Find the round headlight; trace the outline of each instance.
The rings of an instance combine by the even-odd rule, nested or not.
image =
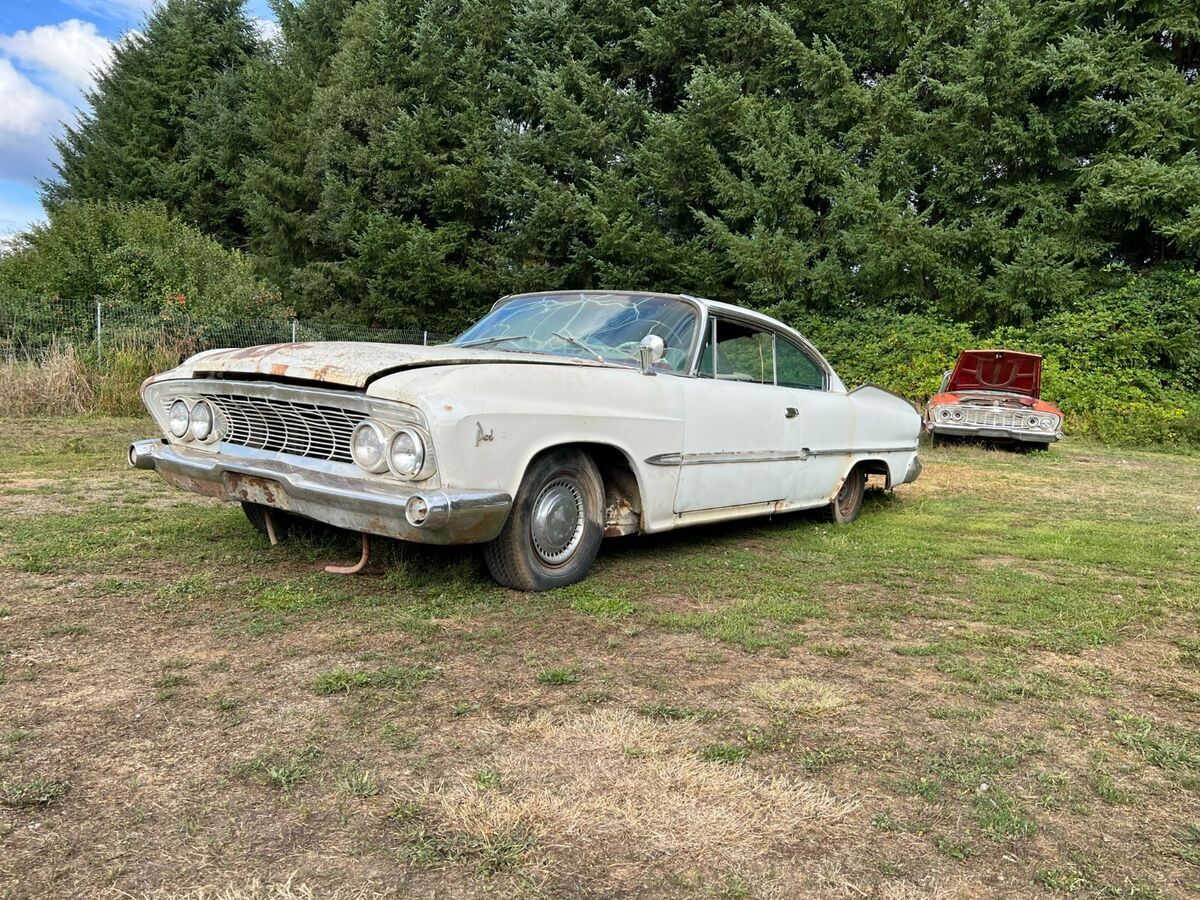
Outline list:
[[[188,431],[195,440],[202,441],[207,440],[212,433],[214,425],[214,416],[212,408],[208,402],[202,400],[196,403],[192,408],[190,413]]]
[[[1055,426],[1056,422],[1053,416],[1047,416],[1042,418],[1042,428],[1046,430],[1052,430]]]
[[[400,429],[391,439],[389,447],[389,458],[391,467],[394,473],[402,477],[413,478],[421,472],[425,461],[425,443],[417,432],[407,429]]]
[[[189,419],[189,410],[184,400],[178,399],[170,405],[168,417],[168,427],[171,434],[177,438],[182,438],[188,433]]]
[[[948,421],[951,414],[949,409],[945,407],[939,407],[936,414],[938,419],[941,421]]]
[[[357,465],[370,472],[378,473],[387,470],[387,436],[382,426],[371,420],[365,420],[357,426],[352,434],[350,446],[351,454]]]
[[[952,412],[952,418],[956,421],[961,421],[964,417],[964,412],[960,409],[954,409]]]
[[[1031,416],[1028,420],[1029,427],[1036,428],[1040,427],[1040,419],[1036,416]]]

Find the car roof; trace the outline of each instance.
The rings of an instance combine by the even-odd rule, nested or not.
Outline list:
[[[747,308],[690,294],[612,289],[576,289],[568,290],[538,291],[507,295],[499,299],[494,305],[495,309],[515,299],[534,296],[596,294],[619,294],[635,297],[656,297],[681,300],[695,304],[711,313],[722,314],[756,323],[789,336],[819,361],[831,378],[841,385],[840,379],[830,364],[815,346],[799,331],[774,318]]]

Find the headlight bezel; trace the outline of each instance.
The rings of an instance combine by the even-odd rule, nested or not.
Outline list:
[[[189,412],[187,433],[190,439],[202,443],[207,443],[212,441],[218,433],[217,413],[213,405],[206,400],[202,399],[194,403]],[[207,426],[197,429],[201,421],[200,414],[202,409],[207,416]]]
[[[407,427],[401,427],[392,434],[388,441],[386,451],[387,464],[393,475],[406,480],[418,480],[424,471],[428,454],[425,439],[417,429]],[[410,440],[413,448],[411,453],[413,464],[407,467],[400,466],[395,460],[397,443],[404,439]]]
[[[170,435],[176,439],[185,441],[191,439],[190,428],[190,418],[191,410],[184,398],[176,398],[169,406],[166,420],[167,430]],[[175,422],[175,415],[177,408],[182,408],[182,427],[176,431]]]
[[[382,423],[370,418],[365,418],[352,431],[349,444],[350,454],[353,461],[359,468],[372,474],[382,474],[389,469],[390,430]],[[369,432],[374,434],[379,443],[379,458],[373,462],[363,462],[358,451],[359,441],[359,435]]]

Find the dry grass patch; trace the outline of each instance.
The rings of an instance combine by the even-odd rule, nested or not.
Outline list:
[[[755,682],[745,689],[750,699],[773,714],[781,714],[805,718],[814,718],[830,714],[851,705],[851,700],[843,693],[829,686],[803,676],[797,676],[781,680],[767,680]]]
[[[644,884],[643,865],[651,864],[668,872],[693,871],[717,874],[743,870],[783,847],[792,846],[847,815],[856,803],[835,796],[822,787],[791,778],[764,777],[747,768],[725,766],[701,760],[694,752],[705,736],[695,723],[650,721],[624,710],[602,710],[561,720],[543,712],[519,724],[494,729],[491,736],[499,746],[485,762],[499,780],[494,786],[482,787],[474,769],[423,787],[411,803],[443,845],[472,848],[471,858],[501,858],[497,848],[508,853],[509,868],[536,877],[566,877],[590,868],[605,870],[611,880],[619,871],[612,860],[629,862],[625,878]]]
[[[83,361],[72,346],[52,348],[35,359],[25,360],[0,360],[0,395],[6,398],[7,414],[21,416],[74,416],[90,412],[95,408],[96,394],[94,371]]]
[[[387,895],[366,889],[326,890],[317,891],[306,883],[298,882],[294,875],[282,881],[266,881],[256,878],[241,884],[232,884],[223,886],[207,885],[197,886],[183,890],[157,890],[139,895],[146,900],[318,900],[364,900]]]

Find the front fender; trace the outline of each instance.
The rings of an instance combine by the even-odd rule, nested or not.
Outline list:
[[[396,373],[371,384],[369,394],[420,406],[426,416],[438,461],[441,481],[445,487],[498,490],[515,496],[530,461],[541,452],[562,445],[593,443],[615,448],[629,460],[642,493],[644,526],[650,531],[665,516],[669,522],[678,472],[671,469],[646,465],[645,460],[657,454],[681,451],[682,442],[682,391],[679,379],[669,375],[646,376],[632,368],[492,364],[427,368]]]

